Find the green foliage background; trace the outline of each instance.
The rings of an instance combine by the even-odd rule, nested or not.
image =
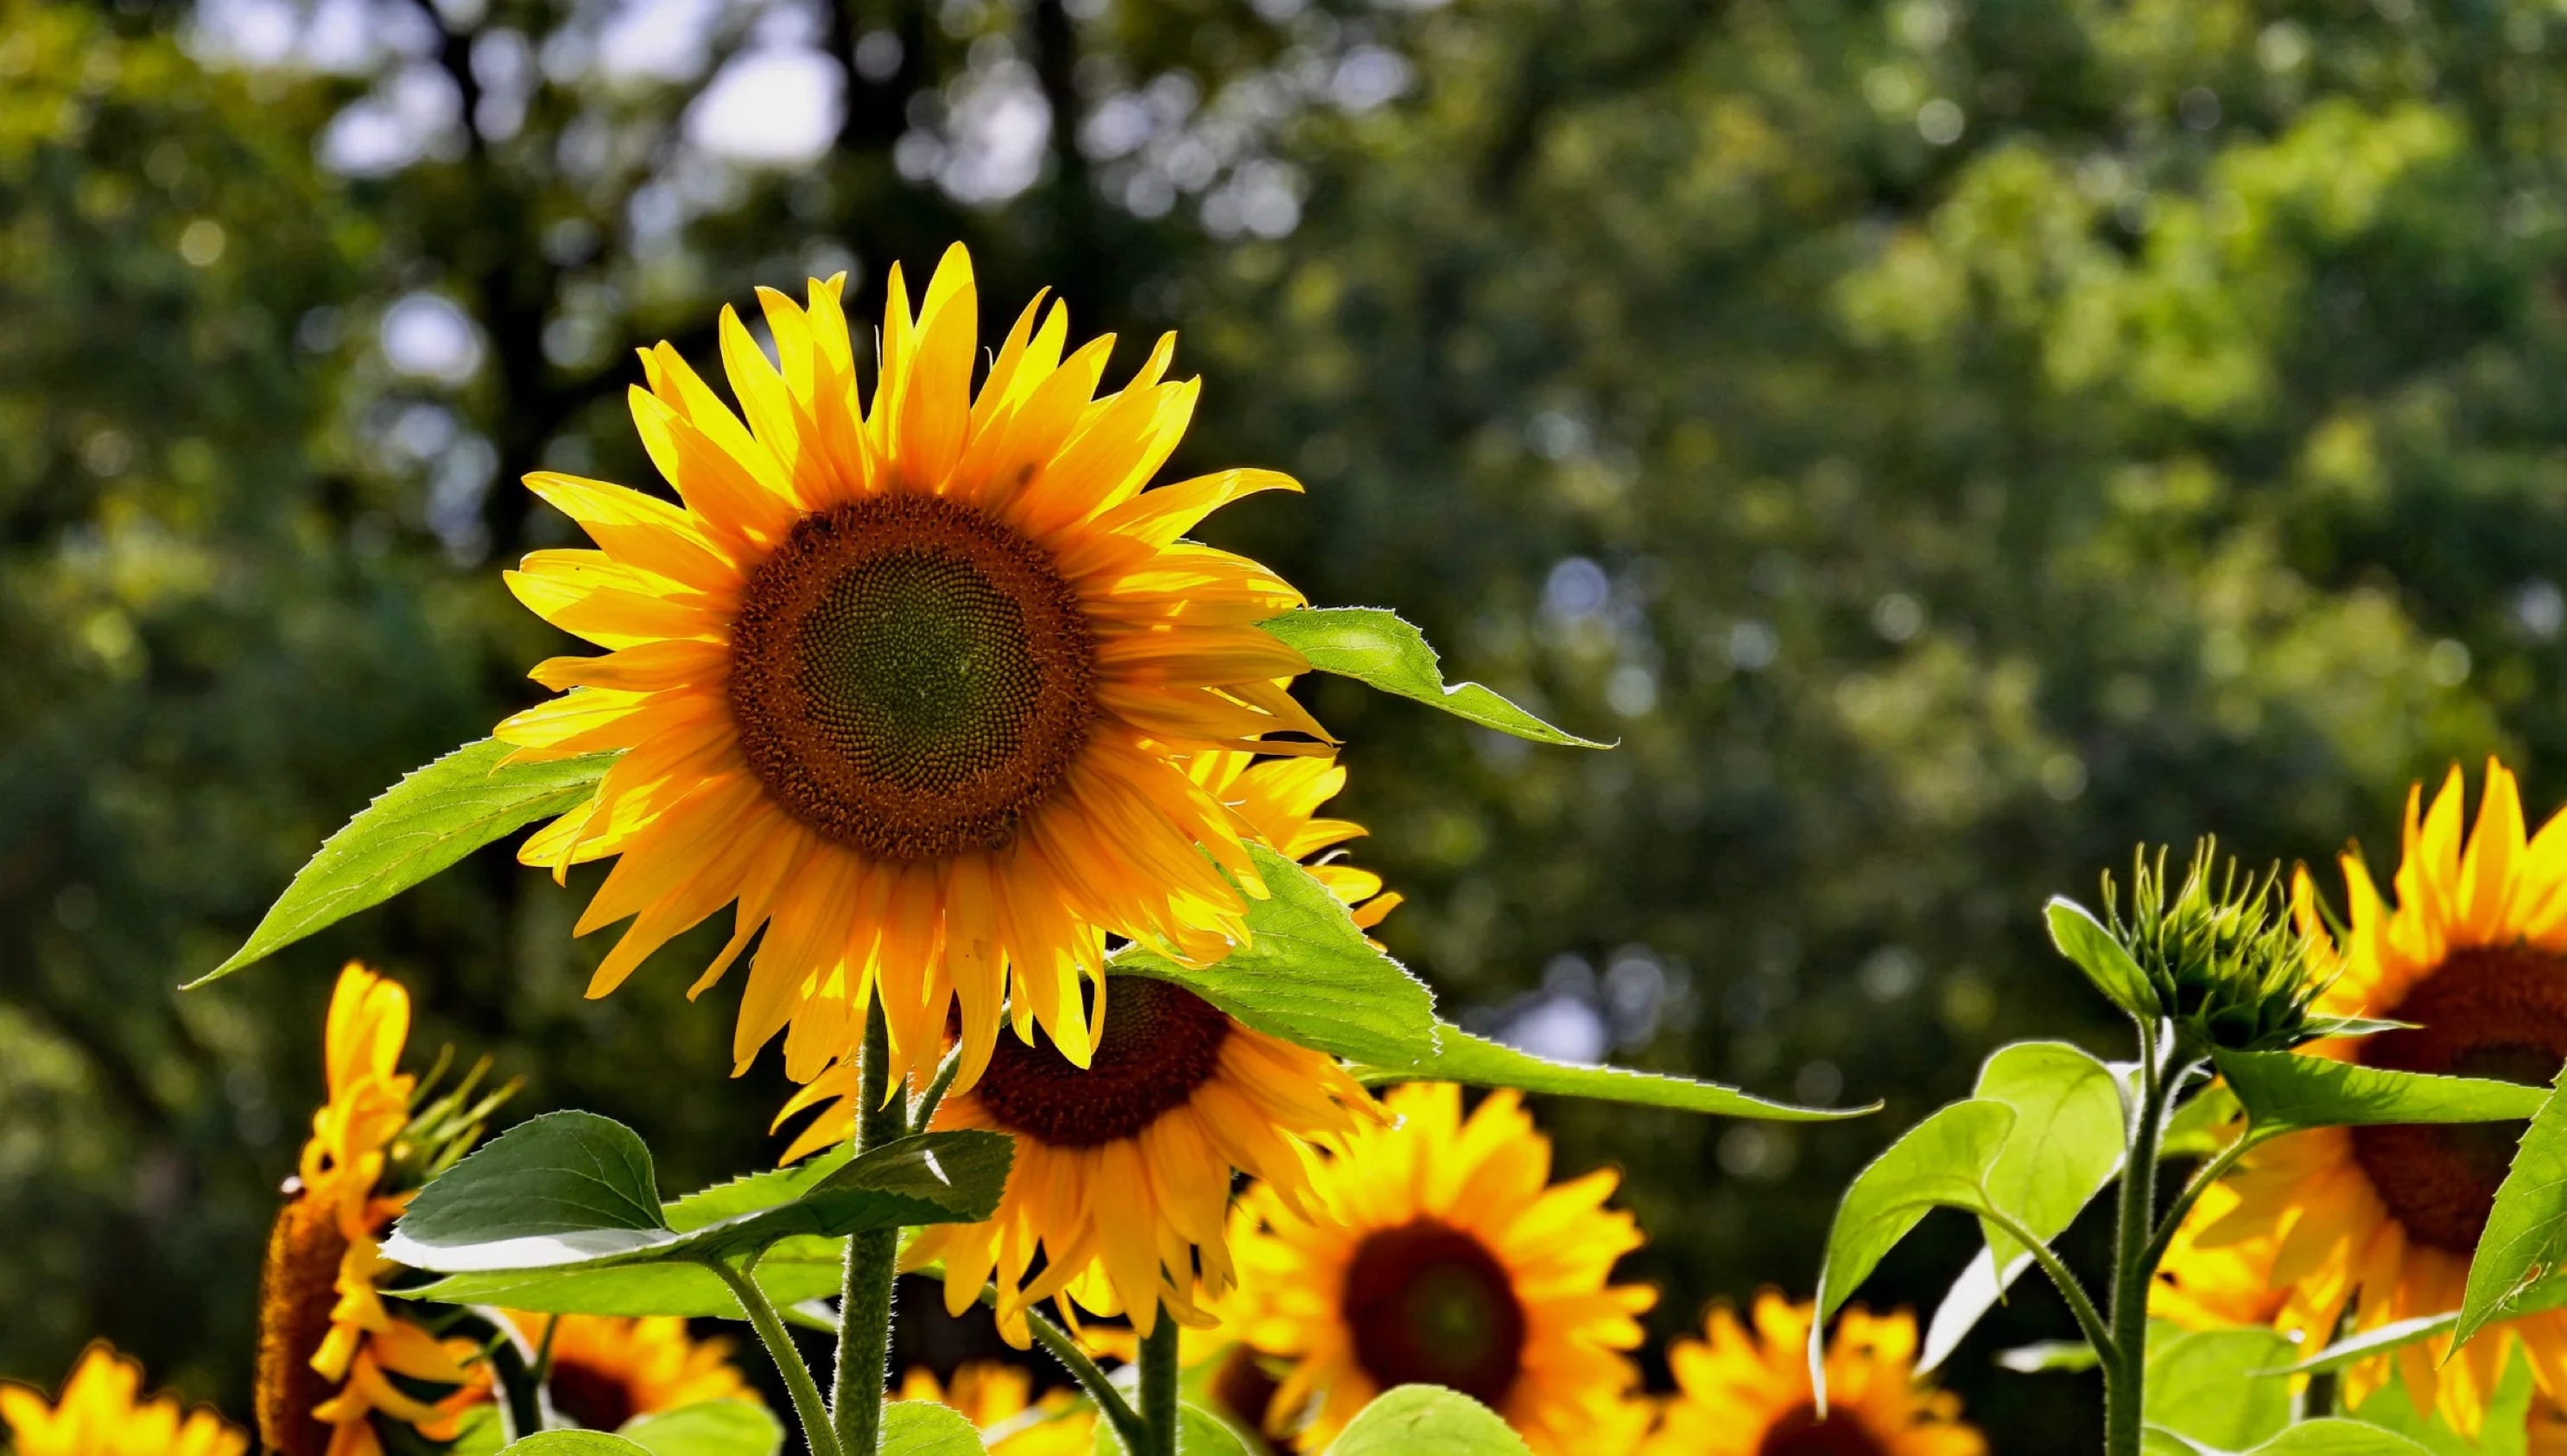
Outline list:
[[[571,530],[511,482],[538,463],[645,481],[621,407],[635,346],[665,336],[704,359],[716,305],[843,266],[869,315],[890,262],[973,244],[993,329],[1043,284],[1126,347],[1177,325],[1207,401],[1177,468],[1273,463],[1310,486],[1230,511],[1215,535],[1274,559],[1317,601],[1397,605],[1450,661],[1618,751],[1533,750],[1334,683],[1313,689],[1356,776],[1342,807],[1377,830],[1360,855],[1411,897],[1385,936],[1479,1023],[1604,1025],[1625,1059],[1812,1098],[1889,1099],[1886,1119],[1802,1129],[1550,1104],[1564,1167],[1623,1166],[1668,1335],[1768,1282],[1806,1296],[1827,1211],[1853,1169],[2011,1035],[2108,1030],[2103,1009],[2044,947],[2037,906],[2147,840],[2217,831],[2248,856],[2323,859],[2354,835],[2387,860],[2407,782],[2502,749],[2543,809],[2561,799],[2567,406],[2567,24],[2544,5],[2161,0],[1451,0],[724,2],[673,76],[617,76],[577,64],[615,8],[581,0],[374,0],[354,9],[388,45],[329,70],[227,54],[240,7],[0,1],[0,1371],[52,1382],[94,1333],[242,1415],[257,1248],[318,1088],[318,1017],[339,958],[376,958],[418,991],[424,1028],[529,1078],[522,1109],[581,1104],[640,1126],[675,1189],[762,1164],[778,1071],[725,1078],[730,987],[686,1007],[700,936],[600,1004],[579,996],[601,944],[567,936],[579,898],[490,854],[258,970],[182,999],[171,988],[221,959],[318,840],[377,789],[535,696],[520,674],[559,645],[504,596],[498,566]],[[780,167],[728,163],[687,139],[709,79],[779,32],[865,58],[823,150]],[[2096,1419],[2078,1379],[1993,1374],[1988,1350],[2065,1324],[2035,1294],[1965,1347],[1953,1375],[2005,1451],[2061,1449]],[[1001,92],[1052,117],[1031,182],[997,198],[970,165],[978,106]],[[394,95],[431,98],[418,156],[362,176],[331,169],[322,143]],[[469,319],[472,345],[443,377],[405,373],[382,346],[388,317],[451,321]],[[1886,1269],[1871,1298],[1931,1306],[1971,1234],[1959,1219]]]

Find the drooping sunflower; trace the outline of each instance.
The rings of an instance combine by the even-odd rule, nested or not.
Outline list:
[[[491,1102],[470,1103],[471,1079],[423,1108],[419,1078],[398,1069],[410,1025],[409,994],[398,984],[351,962],[341,973],[329,1008],[325,1047],[329,1100],[316,1114],[289,1197],[273,1225],[262,1273],[255,1411],[263,1447],[286,1456],[381,1456],[374,1415],[411,1423],[434,1441],[454,1438],[461,1414],[488,1397],[490,1376],[469,1338],[438,1338],[385,1301],[381,1287],[401,1270],[379,1256],[379,1236],[421,1184],[470,1145]]]
[[[1322,1449],[1380,1391],[1405,1383],[1439,1383],[1476,1397],[1506,1418],[1540,1456],[1583,1456],[1627,1450],[1646,1425],[1647,1408],[1632,1396],[1638,1371],[1623,1353],[1643,1340],[1636,1316],[1655,1304],[1654,1289],[1609,1284],[1612,1265],[1644,1241],[1631,1216],[1602,1207],[1618,1182],[1611,1169],[1551,1185],[1551,1145],[1511,1091],[1492,1092],[1466,1120],[1457,1086],[1414,1083],[1383,1099],[1396,1124],[1365,1124],[1326,1140],[1327,1157],[1310,1175],[1308,1195],[1260,1183],[1243,1202],[1235,1325],[1250,1348],[1290,1364],[1266,1412],[1269,1426],[1309,1452]]]
[[[2528,837],[2514,776],[2490,759],[2474,831],[2463,835],[2463,779],[2455,766],[2426,810],[2420,785],[2410,792],[2394,906],[2382,898],[2358,852],[2342,857],[2349,912],[2340,941],[2330,934],[2314,882],[2304,870],[2294,884],[2297,919],[2318,943],[2318,972],[2335,978],[2316,1006],[2321,1014],[2367,1016],[2417,1023],[2416,1028],[2313,1043],[2302,1052],[2398,1070],[2465,1074],[2547,1084],[2567,1058],[2567,814]],[[2234,1207],[2195,1212],[2186,1231],[2202,1251],[2273,1240],[2269,1286],[2293,1292],[2272,1317],[2277,1326],[2323,1342],[2349,1305],[2355,1330],[2454,1310],[2519,1129],[2500,1124],[2323,1128],[2284,1136],[2246,1156],[2233,1179]],[[2397,1370],[2420,1405],[2434,1405],[2453,1426],[2473,1435],[2512,1348],[2524,1348],[2541,1390],[2567,1396],[2567,1312],[2553,1311],[2500,1322],[2443,1364],[2449,1336],[2417,1343],[2347,1371],[2347,1391],[2357,1402]]]
[[[763,1403],[731,1358],[732,1342],[726,1337],[693,1338],[684,1319],[676,1316],[626,1317],[512,1312],[507,1316],[526,1340],[548,1352],[546,1391],[557,1412],[584,1428],[612,1432],[634,1418],[711,1400],[732,1399]]]
[[[1823,1358],[1829,1393],[1828,1413],[1818,1414],[1807,1350],[1814,1309],[1766,1290],[1754,1302],[1751,1332],[1727,1307],[1713,1309],[1706,1321],[1705,1340],[1676,1340],[1668,1353],[1679,1389],[1644,1448],[1642,1456],[1985,1456],[1988,1444],[1977,1430],[1961,1420],[1958,1396],[1919,1385],[1914,1370],[1918,1331],[1907,1311],[1873,1317],[1856,1305],[1842,1311]]]
[[[683,505],[606,483],[538,472],[528,485],[588,529],[599,550],[536,551],[508,581],[528,607],[609,652],[544,662],[532,676],[566,695],[508,720],[496,731],[525,757],[623,750],[592,797],[528,840],[521,857],[548,866],[620,856],[576,930],[636,919],[594,975],[590,995],[610,993],[653,949],[729,903],[735,932],[694,989],[711,987],[763,927],[734,1035],[739,1064],[786,1026],[787,1073],[804,1081],[853,1046],[872,997],[882,996],[898,1068],[935,1052],[958,1000],[967,1088],[987,1062],[1005,1004],[1020,1037],[1038,1023],[1071,1063],[1086,1064],[1092,1042],[1079,978],[1100,976],[1106,933],[1154,942],[1192,960],[1246,937],[1243,895],[1263,894],[1234,816],[1185,770],[1184,753],[1318,746],[1325,733],[1282,686],[1307,663],[1255,625],[1302,600],[1263,565],[1179,538],[1225,502],[1295,483],[1275,471],[1232,470],[1145,490],[1188,425],[1198,385],[1166,383],[1171,335],[1120,392],[1095,399],[1111,338],[1068,353],[1066,309],[1028,305],[974,391],[979,303],[967,254],[948,252],[914,315],[898,267],[890,275],[879,382],[862,410],[839,280],[811,283],[806,306],[762,290],[780,373],[727,308],[719,331],[736,417],[667,344],[648,352],[630,404],[644,442]]]
[[[896,1399],[945,1404],[960,1413],[985,1435],[995,1456],[1086,1456],[1094,1449],[1096,1417],[1092,1410],[1073,1409],[1077,1398],[1066,1389],[1050,1391],[1039,1402],[1031,1399],[1031,1377],[1023,1368],[993,1361],[967,1361],[957,1368],[949,1387],[925,1367],[911,1367],[904,1375]]]
[[[0,1379],[0,1423],[16,1456],[246,1456],[250,1436],[207,1406],[188,1409],[170,1392],[142,1398],[143,1369],[139,1362],[116,1351],[107,1341],[97,1339],[88,1346],[53,1401],[31,1386]]]

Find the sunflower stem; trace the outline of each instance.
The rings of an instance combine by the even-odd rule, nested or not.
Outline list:
[[[838,1348],[829,1405],[839,1456],[879,1456],[900,1231],[894,1229],[856,1233],[849,1238],[845,1263]],[[858,1113],[853,1149],[858,1156],[906,1134],[906,1099],[891,1095],[887,1020],[879,994],[870,1004],[859,1063]]]
[[[1146,1450],[1144,1425],[1122,1392],[1066,1332],[1038,1310],[1027,1309],[1025,1313],[1032,1336],[1069,1373],[1120,1436],[1127,1452],[1138,1453]],[[996,1284],[985,1286],[980,1297],[982,1303],[997,1310],[998,1294]]]
[[[832,1427],[816,1381],[772,1304],[753,1279],[754,1257],[739,1269],[717,1256],[703,1261],[731,1291],[783,1378],[812,1456],[845,1456],[837,1433]]]
[[[959,1046],[949,1052],[926,1088],[912,1108],[909,1125],[912,1131],[925,1132],[958,1072],[962,1053]]]
[[[2140,1021],[2139,1087],[2131,1109],[2114,1246],[2116,1275],[2110,1301],[2113,1346],[2106,1352],[2106,1456],[2139,1456],[2141,1445],[2148,1288],[2154,1276],[2156,1164],[2168,1097],[2181,1079],[2162,1067],[2158,1025],[2151,1019]]]
[[[1162,1305],[1150,1332],[1141,1339],[1139,1377],[1142,1420],[1150,1443],[1144,1456],[1176,1456],[1178,1440],[1179,1332],[1176,1317]]]

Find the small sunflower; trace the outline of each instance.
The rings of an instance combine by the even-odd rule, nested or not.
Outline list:
[[[1112,339],[1065,354],[1067,311],[1034,300],[1000,346],[976,394],[978,300],[968,255],[949,251],[914,316],[899,267],[891,270],[879,383],[862,411],[840,279],[810,283],[806,306],[760,291],[781,373],[727,308],[720,322],[722,364],[742,412],[735,416],[666,343],[649,352],[630,403],[645,445],[683,505],[606,483],[538,472],[528,486],[586,527],[600,549],[536,551],[507,579],[530,609],[609,652],[550,660],[531,676],[566,695],[507,720],[496,732],[528,758],[621,749],[592,797],[528,840],[521,857],[548,866],[620,856],[576,928],[581,934],[635,916],[589,987],[605,996],[671,936],[735,903],[734,934],[694,988],[709,988],[764,927],[734,1032],[737,1064],[786,1027],[786,1070],[800,1082],[852,1048],[872,998],[882,996],[898,1070],[935,1051],[958,999],[968,1088],[988,1061],[1004,1006],[1080,1066],[1093,1043],[1079,979],[1101,977],[1107,933],[1155,942],[1187,960],[1216,957],[1246,934],[1243,895],[1263,895],[1235,817],[1185,770],[1184,753],[1314,748],[1325,733],[1282,686],[1308,665],[1256,624],[1302,601],[1263,565],[1179,538],[1225,502],[1296,483],[1275,471],[1233,470],[1145,490],[1187,428],[1199,386],[1166,383],[1171,335],[1120,392],[1094,399]]]
[[[2514,776],[2490,759],[2474,833],[2463,835],[2463,779],[2455,767],[2425,810],[2420,785],[2410,793],[2394,906],[2383,900],[2358,852],[2342,857],[2350,917],[2339,939],[2329,935],[2314,883],[2304,870],[2295,882],[2295,913],[2316,942],[2316,974],[2334,976],[2316,1011],[2413,1022],[2416,1028],[2311,1043],[2303,1053],[2401,1070],[2493,1077],[2546,1085],[2567,1058],[2567,814],[2528,837]],[[2503,1124],[2324,1128],[2287,1135],[2249,1154],[2232,1180],[2236,1203],[2222,1214],[2195,1213],[2189,1232],[2199,1249],[2216,1249],[2259,1238],[2274,1241],[2270,1285],[2294,1292],[2273,1322],[2308,1339],[2326,1340],[2349,1306],[2355,1331],[2459,1309],[2467,1272],[2519,1130]],[[2419,1405],[2432,1405],[2461,1432],[2474,1434],[2511,1349],[2524,1348],[2540,1389],[2567,1396],[2567,1310],[2501,1321],[2447,1361],[2447,1334],[2349,1369],[2346,1390],[2357,1401],[2399,1371]]]
[[[512,1312],[507,1316],[524,1338],[548,1352],[547,1391],[556,1411],[584,1428],[612,1432],[634,1418],[707,1401],[729,1399],[763,1403],[731,1359],[732,1342],[726,1337],[693,1339],[684,1318],[673,1316],[630,1317]]]
[[[1369,832],[1352,821],[1317,817],[1319,808],[1344,787],[1348,773],[1330,754],[1259,758],[1242,751],[1195,753],[1189,763],[1192,778],[1229,806],[1253,836],[1292,859],[1307,862],[1312,875],[1349,908],[1356,925],[1368,930],[1377,926],[1405,898],[1396,892],[1384,892],[1381,876],[1347,862],[1333,853],[1346,842]]]
[[[1636,1317],[1656,1301],[1653,1289],[1608,1284],[1613,1263],[1643,1242],[1631,1216],[1602,1207],[1618,1181],[1609,1169],[1552,1186],[1550,1145],[1512,1091],[1494,1092],[1465,1120],[1457,1086],[1416,1083],[1393,1090],[1384,1101],[1397,1123],[1360,1125],[1325,1142],[1329,1155],[1309,1176],[1308,1191],[1259,1184],[1243,1206],[1236,1325],[1249,1347],[1290,1365],[1268,1408],[1268,1421],[1306,1451],[1320,1451],[1373,1396],[1397,1384],[1432,1383],[1458,1389],[1497,1410],[1541,1456],[1580,1456],[1626,1449],[1646,1422],[1646,1408],[1631,1396],[1638,1372],[1624,1353],[1643,1339]]]
[[[15,1456],[246,1456],[250,1436],[207,1406],[187,1410],[173,1393],[142,1398],[143,1367],[102,1340],[90,1343],[51,1404],[37,1388],[0,1380],[0,1418]]]
[[[1019,1367],[993,1361],[967,1361],[958,1367],[948,1387],[926,1367],[911,1367],[903,1377],[896,1399],[944,1404],[954,1409],[982,1431],[994,1456],[1089,1456],[1095,1445],[1096,1416],[1092,1410],[1076,1409],[1076,1397],[1066,1389],[1051,1391],[1038,1402],[1031,1399],[1031,1376]]]
[[[1918,1386],[1914,1373],[1917,1334],[1913,1318],[1904,1311],[1878,1318],[1854,1306],[1841,1314],[1824,1358],[1830,1405],[1824,1418],[1817,1411],[1807,1349],[1814,1309],[1766,1291],[1754,1301],[1752,1333],[1728,1308],[1716,1308],[1707,1319],[1705,1340],[1678,1340],[1668,1352],[1680,1393],[1668,1402],[1642,1456],[1985,1456],[1988,1444],[1976,1429],[1961,1421],[1958,1396]]]
[[[2233,1186],[2222,1182],[2205,1189],[2196,1201],[2195,1209],[2169,1243],[2148,1296],[2149,1314],[2191,1329],[2272,1324],[2283,1317],[2295,1292],[2273,1287],[2272,1276],[2277,1241],[2269,1236],[2245,1238],[2215,1247],[2202,1247],[2198,1235],[2235,1209],[2240,1199]]]
[[[370,1418],[378,1413],[414,1425],[432,1440],[452,1439],[460,1414],[488,1397],[489,1375],[468,1339],[440,1339],[388,1305],[380,1290],[401,1268],[380,1257],[378,1237],[425,1179],[468,1147],[491,1100],[467,1108],[471,1080],[423,1109],[419,1079],[398,1069],[411,1021],[408,993],[399,985],[352,962],[341,972],[328,1013],[325,1057],[330,1100],[317,1112],[289,1196],[272,1229],[262,1275],[256,1374],[257,1419],[263,1446],[284,1456],[380,1456],[383,1446]],[[395,1376],[444,1393],[428,1397],[395,1382]]]

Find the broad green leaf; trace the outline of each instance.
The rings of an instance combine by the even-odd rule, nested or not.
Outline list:
[[[1840,1109],[1814,1108],[1768,1101],[1721,1084],[1605,1066],[1576,1065],[1544,1058],[1442,1023],[1438,1031],[1439,1048],[1426,1060],[1407,1067],[1357,1066],[1354,1074],[1368,1085],[1414,1080],[1444,1080],[1485,1087],[1506,1087],[1708,1114],[1785,1121],[1836,1120],[1877,1111],[1879,1104]]]
[[[2451,1349],[2455,1350],[2475,1336],[2489,1321],[2517,1311],[2524,1294],[2560,1271],[2561,1255],[2567,1255],[2567,1068],[2560,1069],[2555,1089],[2544,1099],[2521,1138],[2510,1167],[2497,1192],[2471,1262]]]
[[[532,822],[571,809],[587,797],[616,757],[611,753],[501,765],[513,747],[485,738],[457,749],[413,772],[379,796],[319,848],[237,951],[190,987],[214,981],[429,878],[472,851]]]
[[[761,1404],[741,1399],[713,1399],[638,1417],[623,1425],[618,1433],[649,1450],[653,1456],[777,1456],[786,1434],[778,1419]]]
[[[943,1405],[922,1401],[898,1401],[885,1405],[882,1432],[881,1456],[983,1456],[985,1448],[974,1426],[959,1413]]]
[[[1412,699],[1481,726],[1519,737],[1555,745],[1599,748],[1610,746],[1570,734],[1546,723],[1490,689],[1471,681],[1449,686],[1443,681],[1438,656],[1418,629],[1385,608],[1303,608],[1259,624],[1264,630],[1301,653],[1314,670],[1351,678],[1379,691]]]
[[[2302,1374],[2335,1372],[2409,1344],[2437,1336],[2453,1328],[2459,1316],[2455,1311],[2392,1322],[2348,1337],[2290,1363],[2254,1370],[2258,1374]]]
[[[2539,1111],[2548,1094],[2545,1088],[2489,1079],[2446,1076],[2373,1068],[2295,1052],[2239,1052],[2222,1050],[2212,1053],[2215,1065],[2250,1117],[2251,1134],[2259,1139],[2297,1129],[2336,1125],[2450,1123],[2527,1119]]]
[[[1974,1094],[1977,1099],[2002,1102],[2016,1110],[2015,1124],[1984,1182],[1986,1198],[2046,1241],[2063,1233],[2092,1199],[2116,1177],[2122,1163],[2124,1108],[2121,1081],[2112,1069],[2083,1050],[2063,1042],[2028,1042],[2002,1047],[1985,1062]],[[1931,1319],[1919,1361],[1921,1371],[1937,1367],[2033,1262],[2030,1254],[1992,1223],[1983,1222],[1984,1248],[1958,1278]]]
[[[2202,1158],[2217,1154],[2239,1131],[2232,1124],[2243,1114],[2234,1092],[2223,1083],[2213,1081],[2180,1104],[2167,1120],[2159,1141],[2160,1158]]]
[[[1197,969],[1180,965],[1136,944],[1112,957],[1114,971],[1165,980],[1198,995],[1254,1028],[1357,1062],[1406,1067],[1433,1055],[1437,1038],[1433,997],[1426,987],[1362,934],[1343,904],[1303,867],[1264,846],[1250,846],[1270,898],[1247,903],[1251,940],[1214,965]]]
[[[2153,1427],[2146,1427],[2142,1429],[2140,1445],[2141,1456],[2219,1456],[2219,1453],[2204,1453],[2201,1448],[2170,1433]]]
[[[2096,1368],[2101,1362],[2094,1348],[2081,1340],[2037,1342],[2000,1351],[1993,1359],[2000,1368],[2020,1373],[2079,1372]]]
[[[1401,1385],[1381,1394],[1360,1411],[1329,1447],[1325,1456],[1531,1456],[1526,1444],[1504,1420],[1480,1402],[1457,1391],[1430,1385]]]
[[[651,1154],[639,1135],[615,1120],[582,1110],[540,1114],[505,1131],[429,1182],[415,1197],[401,1218],[400,1234],[416,1245],[480,1245],[527,1238],[592,1236],[585,1245],[599,1249],[636,1246],[666,1234]]]
[[[428,1303],[495,1306],[535,1312],[741,1318],[740,1308],[729,1290],[710,1269],[686,1262],[465,1273],[390,1293]],[[782,1310],[841,1292],[845,1239],[794,1238],[773,1245],[759,1262],[753,1278],[761,1289]]]
[[[457,1418],[456,1435],[444,1448],[443,1456],[495,1456],[508,1444],[506,1424],[500,1405],[494,1402],[484,1402],[469,1409]]]
[[[2411,1439],[2379,1426],[2353,1420],[2330,1418],[2293,1425],[2270,1440],[2251,1449],[2247,1456],[2431,1456],[2430,1452]]]
[[[2082,906],[2063,897],[2053,897],[2044,909],[2052,940],[2059,951],[2082,970],[2109,1001],[2133,1017],[2148,1019],[2160,1015],[2156,996],[2145,975],[2109,931]]]
[[[2437,1456],[2525,1456],[2529,1413],[2535,1389],[2527,1357],[2517,1348],[2509,1357],[2494,1393],[2486,1402],[2476,1439],[2463,1436],[2431,1410],[2419,1413],[2402,1377],[2386,1382],[2351,1412],[2356,1419],[2397,1432]]]
[[[2015,1109],[2001,1102],[1974,1099],[1948,1104],[1914,1125],[1857,1174],[1843,1195],[1828,1241],[1820,1275],[1814,1330],[1823,1331],[1829,1319],[1893,1247],[1934,1207],[1953,1207],[1976,1213],[1987,1207],[1981,1184],[2014,1123]]]
[[[591,1271],[619,1266],[729,1258],[795,1238],[830,1240],[862,1230],[985,1219],[996,1209],[1014,1147],[1006,1135],[973,1129],[905,1137],[811,1176],[745,1180],[703,1195],[686,1212],[691,1220],[771,1192],[783,1201],[678,1229],[654,1200],[646,1217],[623,1204],[603,1210],[623,1220],[619,1224],[577,1223],[589,1210],[554,1200],[532,1216],[500,1222],[518,1188],[568,1180],[547,1158],[553,1148],[570,1145],[572,1161],[589,1146],[552,1138],[510,1146],[514,1129],[425,1188],[384,1247],[388,1259],[443,1275],[522,1275],[529,1271]],[[623,1133],[639,1151],[640,1140],[613,1122],[587,1114],[552,1114],[554,1118],[581,1117]],[[642,1187],[650,1177],[647,1151],[640,1151]],[[423,1205],[433,1218],[418,1218]]]
[[[2151,1349],[2147,1358],[2142,1412],[2144,1422],[2217,1450],[2243,1450],[2280,1432],[2292,1419],[2290,1378],[2247,1374],[2288,1361],[2294,1348],[2288,1337],[2266,1328],[2231,1328],[2185,1332]]]
[[[503,1449],[501,1456],[650,1456],[648,1449],[620,1435],[588,1430],[552,1430],[533,1434],[511,1443]]]
[[[1177,1456],[1256,1456],[1257,1449],[1232,1424],[1194,1404],[1180,1405]],[[1111,1423],[1101,1419],[1095,1423],[1091,1448],[1097,1456],[1126,1456],[1128,1449]]]

